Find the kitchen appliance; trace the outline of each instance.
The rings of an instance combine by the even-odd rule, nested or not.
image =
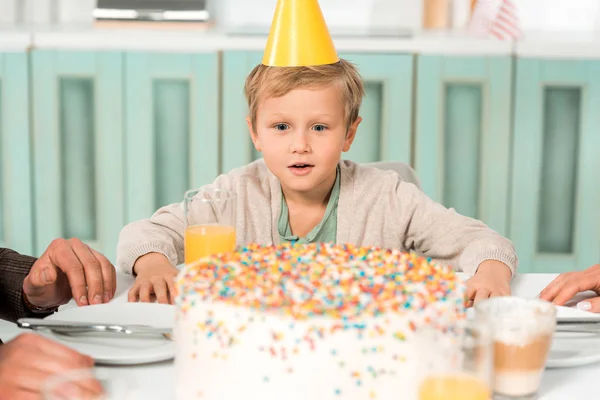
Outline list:
[[[210,14],[207,8],[207,0],[97,0],[97,5],[94,11],[94,16],[97,21],[132,21],[155,22],[208,22]]]

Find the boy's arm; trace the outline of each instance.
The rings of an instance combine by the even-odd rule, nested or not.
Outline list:
[[[126,225],[121,231],[117,248],[117,267],[128,273],[133,274],[133,267],[137,259],[149,253],[159,253],[164,255],[172,265],[176,266],[184,262],[184,204],[182,202],[165,206],[156,211],[151,218],[138,221]],[[199,189],[217,189],[232,190],[234,179],[228,174],[222,174],[212,184],[204,186]],[[206,207],[191,206],[190,219],[207,221],[212,218],[216,218],[213,210]],[[208,197],[204,193],[200,196]]]
[[[117,249],[117,266],[127,273],[133,274],[133,266],[138,258],[149,253],[159,253],[165,255],[174,267],[183,261],[183,250],[184,216],[182,203],[175,203],[161,208],[149,219],[140,220],[126,225],[120,233]]]
[[[396,188],[398,205],[397,210],[404,239],[404,248],[410,249],[437,260],[441,263],[452,266],[457,270],[473,275],[484,261],[489,260],[498,261],[508,266],[513,277],[519,262],[512,242],[489,228],[482,222],[462,215],[435,202],[415,186],[401,181]]]

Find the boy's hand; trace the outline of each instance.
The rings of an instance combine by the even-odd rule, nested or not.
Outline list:
[[[164,255],[157,253],[149,253],[139,258],[134,265],[134,271],[137,275],[136,279],[128,294],[128,302],[135,302],[139,301],[144,302],[152,302],[154,296],[161,304],[174,304],[175,296],[175,290],[174,285],[178,271],[169,261]]]
[[[467,282],[467,293],[468,307],[490,297],[505,296],[509,296],[511,293],[510,288],[511,272],[508,266],[499,261],[493,260],[487,260],[481,263],[475,274]]]

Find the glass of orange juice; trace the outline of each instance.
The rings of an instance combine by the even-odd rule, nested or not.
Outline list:
[[[418,339],[419,345],[420,366],[419,371],[420,378],[419,387],[419,400],[490,400],[492,396],[491,386],[493,374],[493,345],[491,331],[483,321],[473,320],[464,320],[456,322],[452,327],[444,329],[429,327],[420,330]]]
[[[206,188],[187,191],[184,196],[184,211],[185,227],[184,242],[185,264],[190,263],[211,255],[234,251],[236,244],[236,196],[234,192],[220,189]]]

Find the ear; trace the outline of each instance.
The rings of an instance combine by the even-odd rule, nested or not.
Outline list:
[[[256,133],[253,127],[252,121],[251,121],[250,117],[246,117],[246,120],[251,138],[255,148],[258,152],[261,152],[261,149],[260,142]]]
[[[355,121],[355,122],[351,124],[347,132],[346,137],[344,141],[344,145],[342,150],[345,152],[349,151],[352,144],[355,138],[359,124],[362,122],[362,118],[359,116]]]

